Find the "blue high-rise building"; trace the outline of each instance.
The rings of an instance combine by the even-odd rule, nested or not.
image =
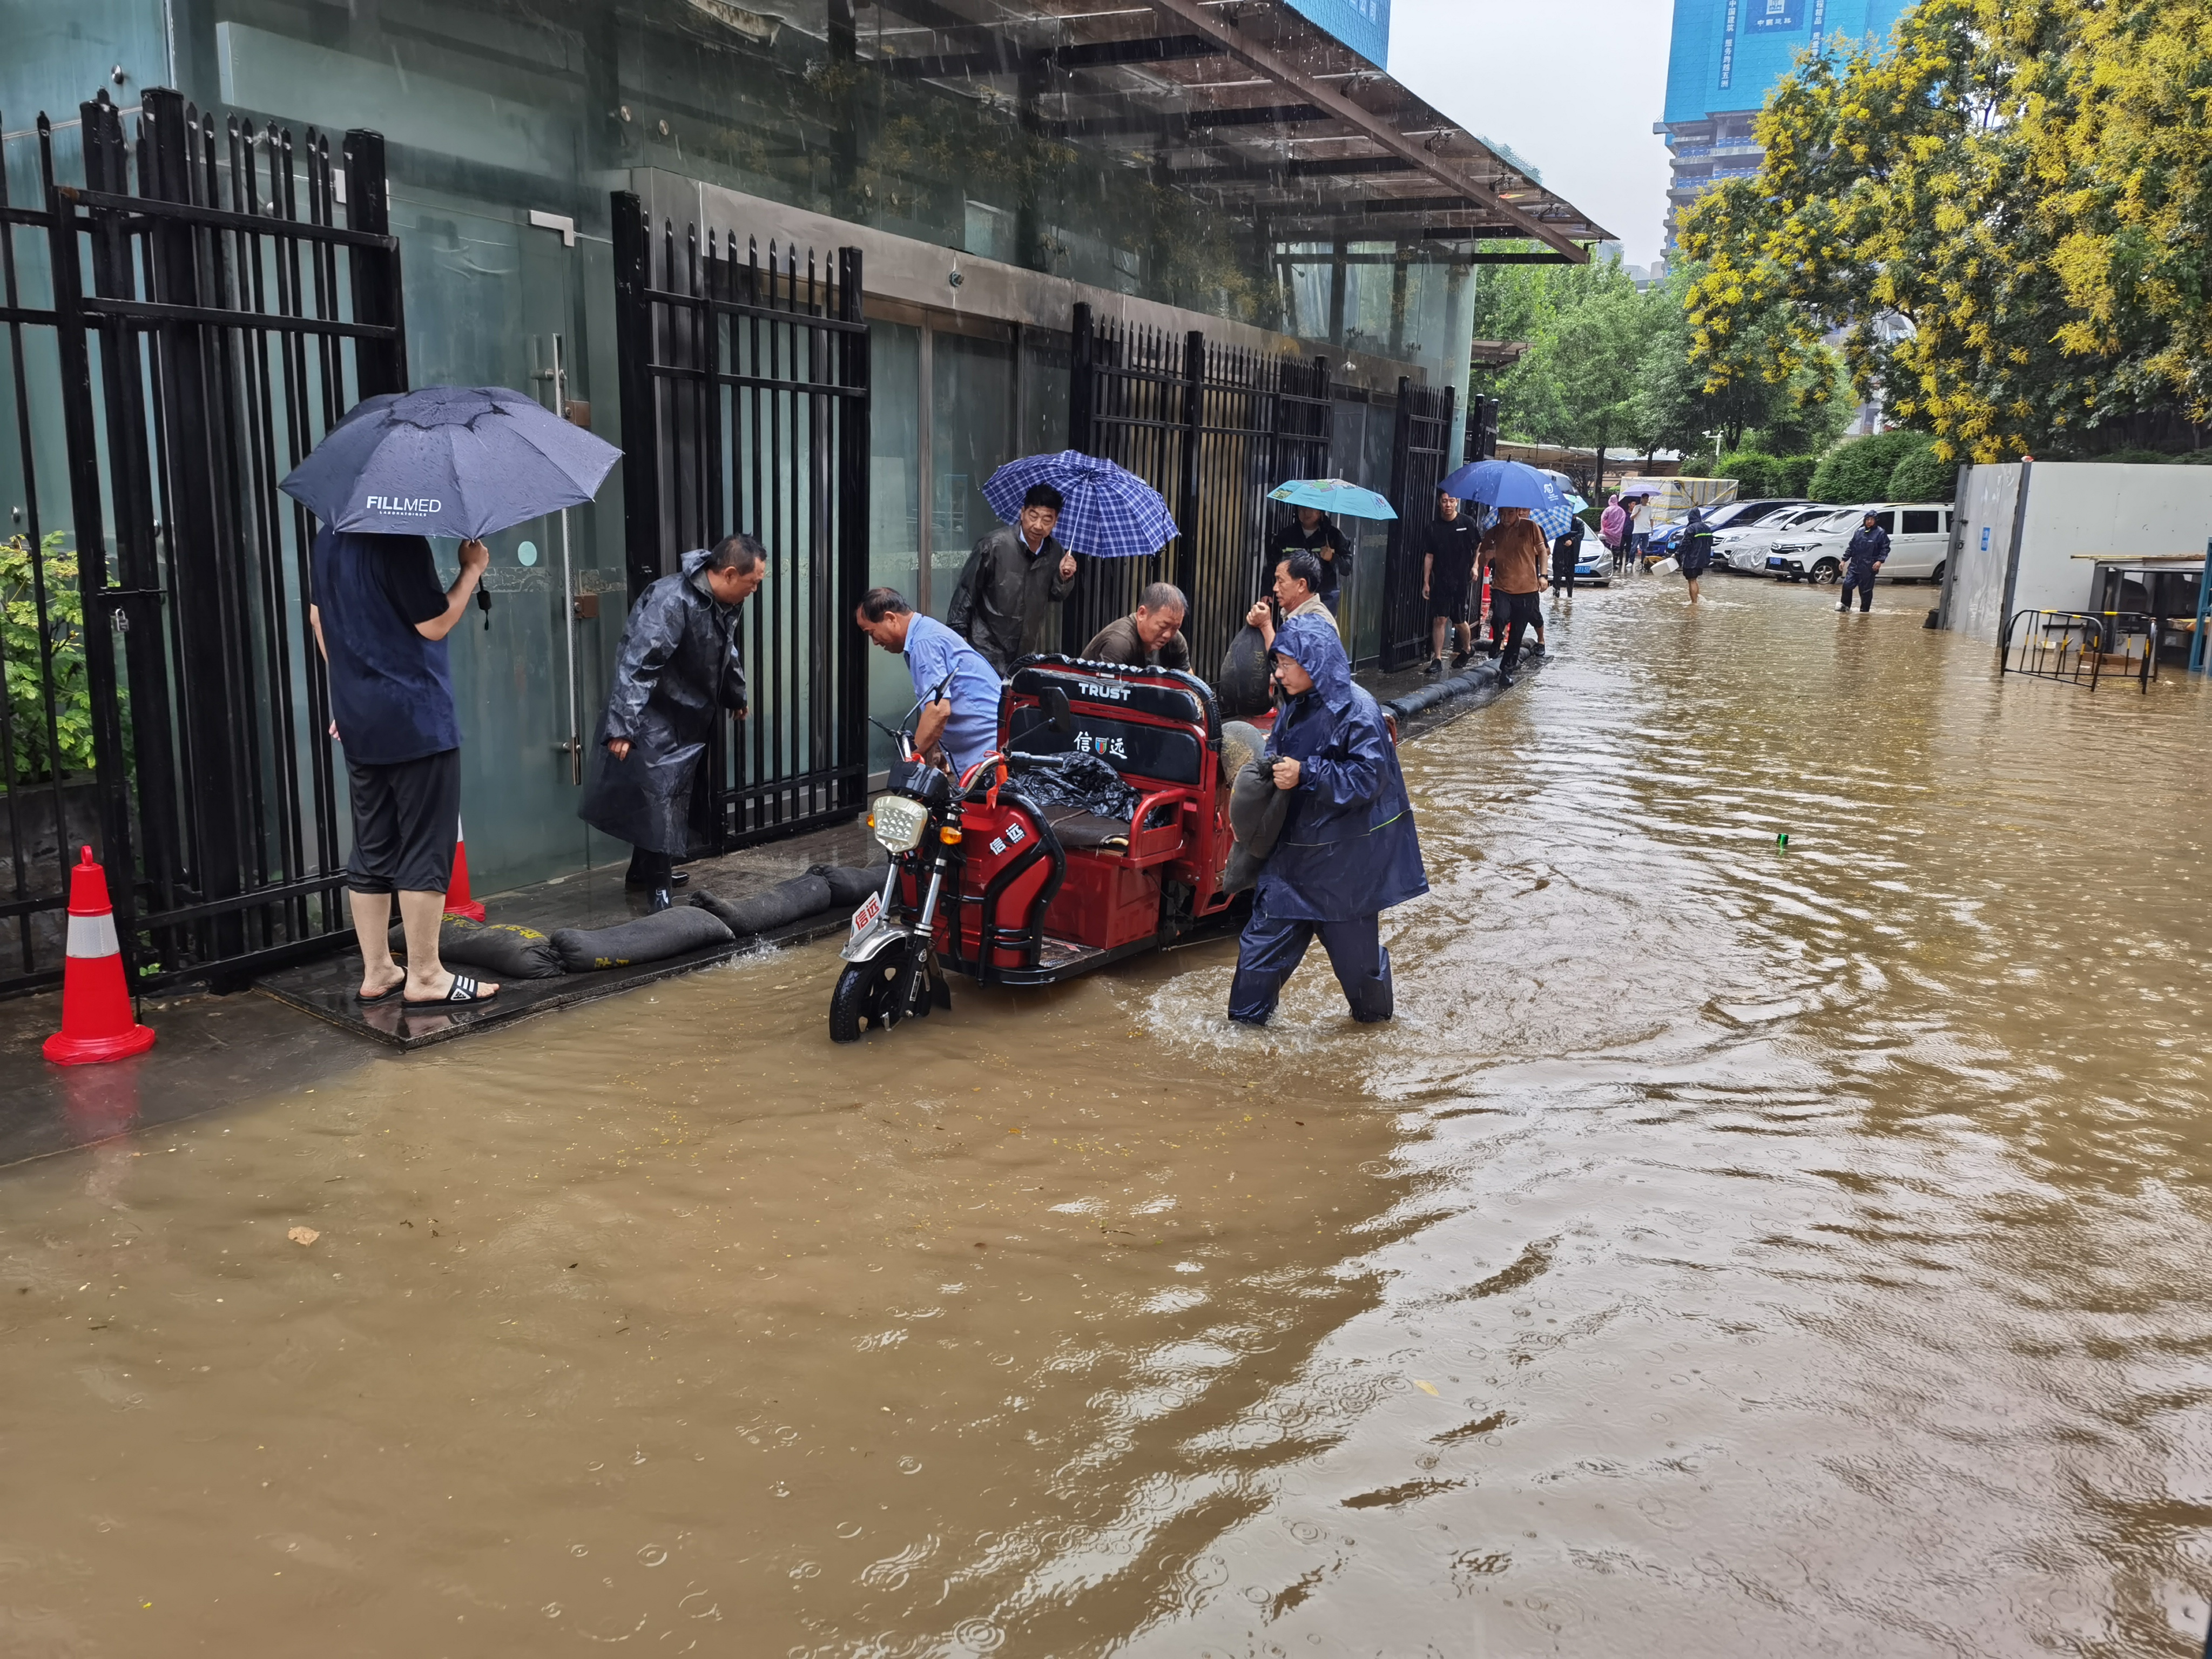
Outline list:
[[[1673,252],[1676,220],[1685,206],[1720,180],[1756,173],[1763,158],[1752,126],[1770,91],[1814,43],[1885,38],[1914,0],[1674,0],[1664,114],[1653,131],[1664,136],[1673,154],[1673,178],[1668,197],[1667,247]]]

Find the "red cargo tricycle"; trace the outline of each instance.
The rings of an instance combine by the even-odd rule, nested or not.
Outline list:
[[[1221,886],[1232,844],[1225,787],[1247,756],[1222,757],[1222,728],[1212,689],[1192,674],[1043,655],[1018,663],[1001,696],[998,750],[956,779],[913,753],[910,723],[898,736],[901,753],[867,822],[891,860],[883,890],[857,910],[830,1012],[830,1037],[841,1043],[950,1006],[947,972],[985,984],[1050,985],[1237,919],[1240,898]],[[1137,798],[1127,816],[1041,801],[1024,782],[1070,754],[1105,761]]]

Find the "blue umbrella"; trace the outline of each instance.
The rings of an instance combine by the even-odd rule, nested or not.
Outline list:
[[[1089,556],[1103,558],[1150,556],[1180,533],[1163,496],[1140,477],[1108,460],[1069,450],[1012,461],[998,468],[984,486],[986,500],[1004,523],[1017,522],[1026,492],[1040,483],[1059,489],[1064,502],[1054,533],[1064,546]]]
[[[589,501],[622,452],[546,410],[532,398],[501,387],[440,387],[371,398],[356,405],[279,485],[328,526],[345,532],[479,539],[507,526]]]
[[[1445,477],[1438,490],[1492,507],[1518,507],[1536,509],[1564,503],[1564,499],[1553,480],[1543,472],[1523,463],[1492,459],[1467,464]]]
[[[1330,513],[1341,513],[1368,519],[1395,520],[1399,515],[1382,495],[1336,478],[1316,480],[1294,480],[1279,486],[1269,493],[1268,499]]]

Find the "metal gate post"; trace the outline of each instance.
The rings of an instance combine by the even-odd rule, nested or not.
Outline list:
[[[872,447],[872,351],[867,334],[846,334],[839,347],[840,382],[859,393],[832,413],[841,422],[839,535],[836,611],[830,623],[842,653],[839,763],[842,769],[836,790],[836,805],[858,811],[866,799],[867,739],[867,669],[866,652],[853,621],[867,586]],[[848,246],[838,251],[840,319],[849,323],[865,325],[862,252]]]
[[[105,509],[98,459],[99,448],[75,210],[53,177],[50,122],[43,113],[39,121],[59,363],[63,420],[68,459],[72,520],[78,556],[88,687],[90,696],[95,771],[100,802],[104,862],[115,876],[110,884],[127,982],[136,982],[137,938],[131,921],[138,911],[129,787],[129,764],[122,741],[113,630],[98,599],[108,586]],[[89,152],[93,123],[88,118],[83,124]]]
[[[179,781],[179,818],[187,825],[185,878],[201,903],[237,897],[248,883],[246,803],[258,780],[244,751],[253,720],[247,655],[237,629],[236,528],[226,521],[229,402],[222,396],[219,343],[204,323],[178,319],[153,324],[155,413],[161,437],[162,509],[171,565],[168,596],[185,752]],[[223,301],[220,239],[211,238],[205,258],[194,226],[173,218],[156,218],[148,231],[149,299],[172,307],[217,307]],[[184,97],[173,90],[157,88],[142,97],[141,195],[158,200],[191,204],[193,150]],[[245,950],[242,917],[228,911],[208,919],[216,957],[236,956]],[[133,332],[125,325],[112,329],[108,339],[137,374]],[[132,574],[134,515],[118,520],[127,579]],[[142,797],[153,781],[138,779]]]
[[[1196,592],[1199,530],[1200,462],[1202,440],[1206,349],[1204,333],[1194,330],[1187,333],[1184,349],[1184,400],[1182,447],[1177,516],[1180,532],[1176,540],[1173,580],[1188,598]]]
[[[1398,613],[1405,608],[1411,574],[1404,566],[1413,412],[1410,377],[1401,377],[1398,380],[1389,496],[1399,514],[1388,526],[1380,637],[1382,665],[1386,671],[1401,668]]]
[[[388,340],[360,339],[356,352],[357,396],[362,398],[408,389],[408,374],[400,257],[396,247],[389,251],[355,247],[349,251],[356,322],[388,327],[395,331]],[[348,228],[380,235],[389,235],[389,201],[384,137],[379,132],[356,129],[345,133],[342,154],[346,186]]]
[[[1095,435],[1093,428],[1095,328],[1092,308],[1088,303],[1078,302],[1073,308],[1070,388],[1070,447],[1082,453],[1094,453]]]
[[[629,599],[633,605],[659,574],[660,521],[657,434],[658,389],[650,371],[654,336],[651,297],[651,238],[639,196],[624,191],[612,194],[612,237],[617,304],[616,314],[625,516],[625,547]]]

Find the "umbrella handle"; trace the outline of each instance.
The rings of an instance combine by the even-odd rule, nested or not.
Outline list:
[[[490,627],[490,612],[492,606],[491,595],[488,590],[479,584],[476,594],[477,604],[484,613],[483,630],[489,631]]]

